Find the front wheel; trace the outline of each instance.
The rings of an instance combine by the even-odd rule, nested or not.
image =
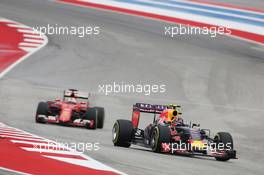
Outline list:
[[[170,144],[171,140],[171,135],[170,128],[166,126],[163,126],[159,125],[155,127],[152,132],[151,141],[150,140],[151,147],[154,152],[162,152],[162,144]]]
[[[94,108],[88,108],[85,115],[85,119],[90,121],[89,122],[89,123],[86,124],[86,128],[89,129],[96,129],[98,124],[98,114],[96,109]]]
[[[46,123],[46,120],[45,119],[48,115],[49,107],[47,102],[39,102],[36,113],[35,119],[36,123]]]
[[[97,118],[98,116],[97,120],[98,118],[97,124],[97,128],[98,128],[102,129],[104,125],[105,113],[104,108],[102,107],[94,107],[97,111]]]
[[[216,134],[214,138],[214,142],[216,145],[216,150],[221,151],[232,151],[234,146],[233,145],[233,139],[230,133],[224,132],[220,132]],[[216,160],[221,161],[228,161],[230,158],[228,154],[226,156],[222,157],[215,157]],[[221,149],[221,150],[219,149],[220,147]]]

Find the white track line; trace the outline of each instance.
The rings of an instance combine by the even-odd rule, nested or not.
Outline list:
[[[9,131],[11,130],[7,131],[0,130],[0,134],[8,134],[6,135],[11,134],[20,134],[22,132],[16,131]]]
[[[27,52],[33,52],[38,48],[34,47],[21,47],[23,46],[19,47],[21,49]]]
[[[29,34],[36,34],[36,31],[32,30],[20,29],[18,29],[18,32]]]
[[[22,35],[25,37],[23,38],[30,38],[30,39],[34,38],[43,39],[41,35],[37,35],[27,34]]]
[[[40,147],[35,148],[21,147],[23,149],[27,151],[33,152],[46,153],[51,153],[64,155],[68,155],[81,156],[82,154],[83,153],[69,151],[65,150],[48,149],[45,149],[41,147],[39,148]]]
[[[24,42],[33,42],[37,44],[42,44],[43,42],[43,40],[35,39],[29,38],[31,39],[27,38],[24,38]]]
[[[21,28],[27,29],[31,29],[32,31],[32,28],[28,26],[21,24],[7,24],[8,26],[16,28],[20,28],[23,29]]]
[[[30,141],[16,140],[9,140],[14,143],[26,144],[33,145],[38,144],[40,146],[49,146],[47,145],[52,146],[57,146],[59,145],[55,145],[48,143],[50,142],[44,141],[42,141],[46,143],[39,143],[34,141]]]
[[[42,138],[40,139],[28,138],[20,137],[8,136],[4,136],[4,138],[17,139],[25,140],[30,141],[46,141],[46,140]],[[2,137],[1,134],[0,137]]]
[[[12,129],[13,128],[6,128],[0,127],[0,133],[1,131],[6,132],[10,132],[15,131],[16,132],[20,132],[20,131]]]
[[[78,159],[73,161],[73,158],[60,157],[50,156],[44,156],[46,157],[62,161],[64,162],[73,163],[77,165],[80,165],[88,168],[93,167],[96,169],[102,168],[100,164],[97,163],[99,162],[89,161]],[[110,171],[106,168],[103,168],[105,169],[101,169],[105,171]]]
[[[21,47],[26,46],[33,47],[37,47],[41,44],[35,43],[30,43],[23,42],[19,43],[20,48]]]
[[[30,135],[26,134],[22,133],[24,134],[20,133],[8,134],[4,133],[0,133],[1,136],[14,136],[19,137],[32,138],[40,138],[38,137],[33,137]]]

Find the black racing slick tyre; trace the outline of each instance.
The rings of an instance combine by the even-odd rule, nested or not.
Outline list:
[[[40,115],[43,115],[47,117],[48,115],[49,108],[48,103],[44,102],[39,102],[36,113],[35,119],[36,123],[46,123],[45,120],[45,119],[37,117]]]
[[[133,126],[131,121],[127,120],[117,120],[114,125],[113,127],[112,134],[112,139],[113,143],[115,146],[126,147],[130,147],[133,135]]]
[[[96,129],[98,124],[98,113],[96,109],[94,108],[88,108],[86,112],[85,117],[86,120],[90,120],[90,123],[88,123],[86,124],[86,128],[89,129]],[[94,123],[91,124],[91,121],[92,122]]]
[[[216,149],[220,148],[219,147],[223,148],[227,150],[233,150],[233,139],[230,133],[224,132],[220,132],[216,134],[214,138],[214,142],[216,145]],[[216,160],[221,161],[227,161],[231,158],[228,155],[224,157],[215,157]],[[222,146],[219,145],[221,144]]]
[[[171,135],[170,128],[169,128],[166,126],[159,125],[155,127],[152,132],[151,140],[150,144],[151,142],[151,147],[154,152],[162,152],[162,144],[170,144],[171,140]]]
[[[102,129],[104,125],[105,113],[105,111],[103,107],[94,107],[97,111],[97,120],[98,118],[97,124],[97,128]]]

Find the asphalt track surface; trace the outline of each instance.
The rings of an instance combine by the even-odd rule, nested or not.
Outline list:
[[[264,143],[263,127],[264,105],[264,74],[263,70],[264,62],[264,51],[263,47],[222,36],[212,39],[207,36],[184,36],[171,39],[164,36],[164,27],[172,24],[137,17],[55,3],[49,0],[0,0],[0,16],[5,17],[32,26],[52,24],[79,26],[87,25],[100,26],[102,33],[98,36],[91,36],[84,39],[74,36],[56,35],[48,36],[49,42],[47,46],[33,55],[10,72],[0,81],[0,113],[1,121],[12,126],[61,142],[99,142],[101,149],[96,152],[91,151],[85,153],[98,160],[128,174],[216,174],[263,174],[263,167],[264,155],[262,147]],[[239,159],[226,162],[221,162],[206,158],[193,158],[178,156],[157,154],[133,145],[130,149],[113,147],[111,140],[111,131],[114,121],[119,118],[130,119],[132,104],[136,102],[163,103],[177,102],[183,106],[184,120],[200,123],[204,128],[211,128],[214,133],[218,131],[227,131],[233,134]],[[94,92],[93,101],[95,105],[104,106],[106,110],[106,118],[104,130],[91,131],[82,128],[60,127],[61,126],[35,124],[34,115],[38,101],[52,99],[61,95],[62,90],[71,87]],[[98,85],[111,83],[115,81],[139,84],[166,84],[167,93],[148,96],[141,94],[122,93],[107,96],[98,93]],[[251,1],[252,5],[260,3],[260,1]],[[152,117],[147,115],[146,120],[151,121]]]

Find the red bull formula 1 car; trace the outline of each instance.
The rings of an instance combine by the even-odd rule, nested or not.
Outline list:
[[[161,116],[170,112],[172,120],[181,115],[178,108],[181,106],[171,105],[156,105],[140,103],[133,104],[132,120],[125,120],[121,119],[116,121],[113,127],[112,134],[112,141],[115,146],[128,147],[132,144],[134,144],[150,148],[155,152],[179,154],[194,156],[202,156],[215,157],[216,160],[221,161],[227,161],[230,159],[236,159],[236,152],[234,148],[232,136],[226,132],[219,132],[214,137],[210,137],[210,129],[201,129],[199,124],[185,124],[183,120],[172,123],[160,122],[160,119],[156,119],[156,115]],[[153,122],[143,130],[138,127],[141,113],[149,113],[154,114]]]
[[[38,105],[36,113],[35,119],[37,123],[52,123],[70,126],[81,126],[85,127],[89,129],[103,128],[104,122],[105,113],[103,107],[91,107],[88,100],[89,98],[89,93],[80,92],[74,89],[70,89],[63,92],[63,99],[58,99],[53,101],[41,102]]]

